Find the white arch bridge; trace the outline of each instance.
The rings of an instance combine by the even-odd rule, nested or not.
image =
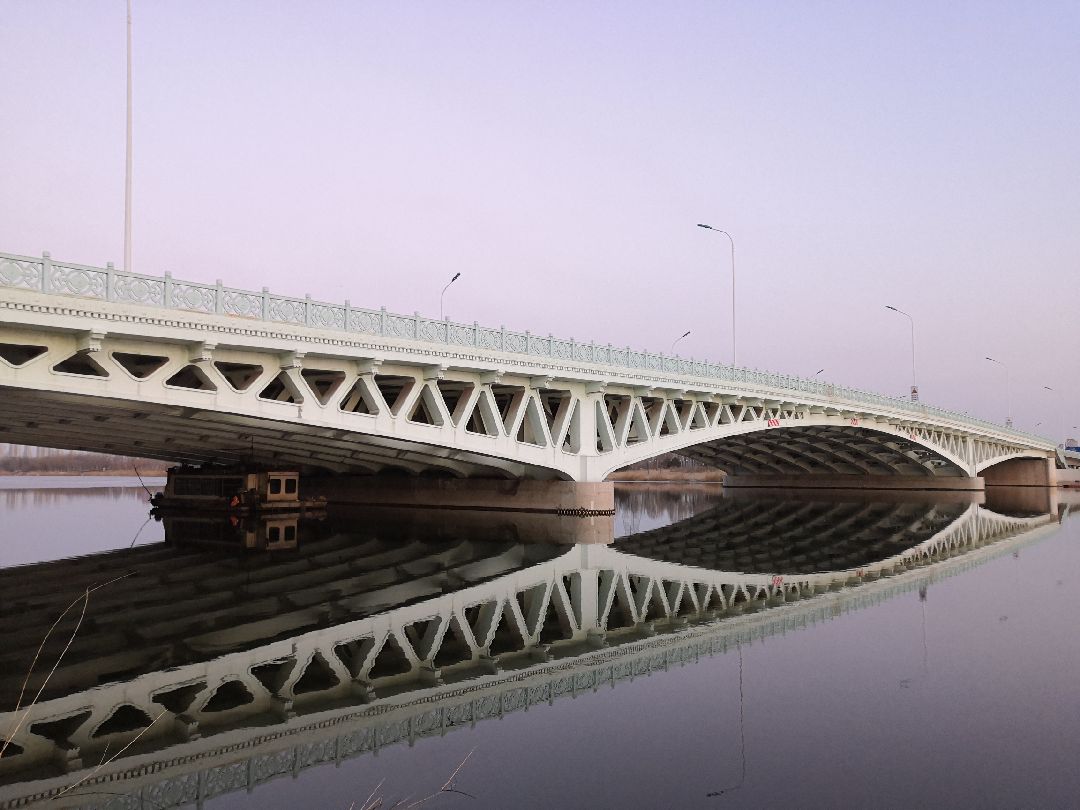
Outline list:
[[[546,478],[597,482],[626,465],[677,450],[742,476],[889,476],[942,486],[975,479],[989,469],[1011,469],[1009,483],[1053,483],[1054,443],[957,413],[817,381],[544,336],[294,298],[159,277],[0,253],[0,441],[196,463],[249,460],[339,472],[403,471],[469,477]]]

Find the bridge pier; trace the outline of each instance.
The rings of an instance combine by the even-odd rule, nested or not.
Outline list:
[[[981,473],[987,487],[997,486],[1052,487],[1056,485],[1056,472],[1052,458],[1017,458],[1001,462],[985,469]]]

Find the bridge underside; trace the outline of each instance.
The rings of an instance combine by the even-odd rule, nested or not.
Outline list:
[[[0,386],[0,441],[193,464],[218,463],[252,463],[351,473],[374,473],[443,474],[457,477],[552,478],[552,472],[505,460],[405,440],[310,425],[180,406],[41,391],[31,391]]]
[[[931,478],[958,478],[967,476],[960,467],[916,442],[894,435],[865,428],[834,425],[776,428],[768,431],[731,436],[685,449],[682,454],[735,475],[787,476],[804,474],[878,476],[917,476]]]

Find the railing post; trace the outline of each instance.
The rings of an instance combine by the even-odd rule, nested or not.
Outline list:
[[[526,345],[525,350],[526,354],[531,354],[531,334],[530,330],[526,330],[525,334],[526,338]]]
[[[305,320],[305,326],[312,326],[312,302],[310,294],[306,294],[305,297],[304,316]]]
[[[215,299],[215,308],[214,310],[216,314],[221,314],[224,308],[223,283],[221,279],[216,280]]]
[[[444,325],[445,329],[444,336],[444,343],[449,345],[450,341],[450,318],[446,316]]]
[[[474,320],[473,329],[473,346],[475,347],[479,346],[479,329],[478,322]]]
[[[269,312],[269,287],[262,287],[261,304],[261,320],[268,320]]]
[[[164,274],[164,299],[163,306],[167,308],[172,308],[173,304],[172,287],[173,286],[171,272],[167,271]]]
[[[115,300],[115,270],[113,262],[107,262],[106,269],[106,300],[111,301]]]
[[[386,320],[387,318],[387,311],[384,305],[380,311],[380,315],[379,336],[386,336],[386,332],[387,324]]]
[[[420,315],[418,311],[414,311],[413,322],[413,339],[419,339],[419,325]]]
[[[499,350],[505,351],[506,344],[505,337],[506,330],[505,325],[501,325],[500,327],[501,333]]]
[[[351,331],[350,327],[351,319],[351,307],[350,302],[347,298],[345,301],[343,319],[343,328],[345,332]]]
[[[51,254],[47,251],[43,252],[42,270],[41,287],[42,291],[47,293],[51,291],[51,282],[50,278],[52,270]]]

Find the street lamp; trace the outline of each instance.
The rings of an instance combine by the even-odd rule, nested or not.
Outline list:
[[[443,300],[447,289],[462,275],[458,271],[443,288],[440,297],[440,321],[444,318]]]
[[[885,308],[907,317],[910,321],[911,335],[912,378],[911,394],[911,400],[916,403],[919,399],[916,378],[915,343],[914,321],[912,316],[908,313],[895,307],[885,304]]]
[[[735,249],[733,237],[727,231],[710,226],[706,224],[698,223],[698,227],[706,229],[720,233],[727,237],[730,243],[731,255],[732,277],[732,312],[731,319],[732,341],[732,366],[737,365],[736,339],[735,318]]]
[[[811,379],[815,378],[824,372],[825,368],[821,368],[812,375]]]
[[[674,350],[677,343],[691,334],[691,330],[687,330],[686,332],[672,342],[671,347],[669,351],[670,354],[674,355]]]
[[[993,358],[987,356],[985,359],[996,364],[1001,366],[1005,369],[1006,379],[1007,407],[1007,412],[1006,427],[1011,428],[1013,424],[1011,413],[1011,391],[1009,370],[1007,365]]]

